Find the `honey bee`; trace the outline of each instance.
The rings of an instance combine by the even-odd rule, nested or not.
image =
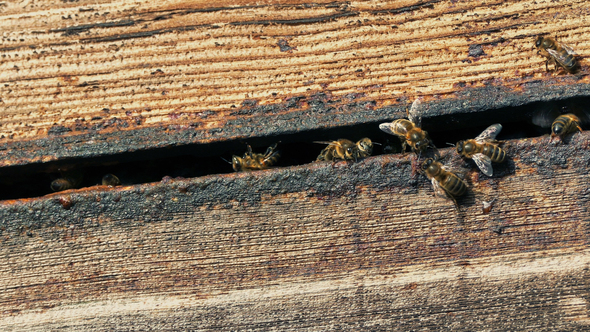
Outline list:
[[[269,147],[264,154],[253,153],[251,146],[247,144],[247,152],[241,157],[234,155],[232,158],[232,166],[235,171],[239,171],[260,170],[269,168],[276,163],[280,155],[278,151],[276,151],[277,143]]]
[[[434,190],[436,196],[444,197],[452,199],[456,205],[455,197],[462,196],[467,191],[467,186],[463,180],[453,173],[445,169],[445,167],[439,162],[431,158],[427,158],[422,164],[422,169],[425,173],[427,177],[431,180]]]
[[[545,128],[551,127],[551,135],[550,142],[552,142],[555,137],[559,137],[562,140],[568,135],[577,131],[582,131],[581,127],[582,123],[586,124],[590,122],[590,117],[587,111],[574,106],[571,110],[572,113],[561,114],[561,112],[555,108],[551,108],[539,111],[533,116],[532,121],[535,125]],[[570,107],[563,107],[564,110]]]
[[[420,112],[421,98],[417,98],[413,103],[408,113],[408,119],[399,119],[389,123],[383,123],[378,126],[383,131],[389,134],[394,135],[399,137],[402,143],[402,148],[405,152],[406,147],[409,145],[413,152],[424,152],[428,146],[432,144],[427,132],[421,129],[421,117]]]
[[[322,150],[316,161],[326,161],[349,160],[354,160],[355,162],[360,159],[370,156],[372,154],[373,146],[373,142],[368,138],[363,138],[355,143],[346,139],[341,139],[334,141],[318,141],[314,143],[328,144],[328,146]]]
[[[56,192],[76,188],[81,184],[82,180],[82,174],[75,172],[66,172],[62,177],[52,181],[50,185],[51,189]]]
[[[546,70],[549,71],[548,64],[551,63],[554,65],[554,72],[558,70],[558,66],[563,68],[568,73],[575,73],[579,68],[579,64],[576,58],[576,54],[571,47],[564,44],[559,43],[552,38],[539,36],[535,41],[535,45],[539,53],[547,58],[546,63]]]
[[[551,142],[553,138],[559,136],[561,140],[567,135],[576,131],[577,130],[582,131],[580,125],[580,121],[579,117],[573,114],[569,113],[570,114],[564,114],[557,117],[553,122],[551,126],[552,133],[551,134]]]
[[[503,162],[506,156],[506,152],[495,144],[494,145],[495,138],[501,130],[502,128],[501,124],[493,124],[486,129],[479,135],[475,139],[471,139],[463,141],[459,141],[456,145],[456,150],[458,154],[464,157],[473,159],[481,171],[488,176],[492,176],[493,174],[492,162]]]
[[[107,186],[117,186],[121,184],[121,183],[118,177],[113,174],[109,174],[111,173],[104,175],[102,178],[102,185]]]

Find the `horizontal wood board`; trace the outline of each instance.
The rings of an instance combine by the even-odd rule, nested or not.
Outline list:
[[[588,133],[575,134],[567,143],[548,144],[549,137],[508,141],[504,146],[510,157],[504,164],[496,165],[494,178],[483,177],[470,163],[455,159],[448,149],[441,152],[472,184],[458,211],[450,201],[434,196],[429,180],[415,172],[415,156],[408,154],[375,156],[358,163],[320,163],[248,173],[238,173],[117,188],[96,187],[58,193],[41,198],[3,202],[0,206],[1,235],[0,296],[0,327],[4,330],[182,330],[186,329],[220,331],[251,330],[323,331],[330,330],[521,330],[525,331],[578,330],[588,329],[588,288],[589,176]],[[483,213],[481,202],[497,199],[489,214]]]
[[[468,112],[518,105],[534,101],[590,95],[586,61],[590,48],[590,11],[585,1],[503,1],[469,2],[445,1],[268,1],[250,2],[128,1],[4,1],[0,6],[0,28],[3,33],[0,62],[0,166],[15,166],[78,158],[96,157],[140,150],[271,136],[385,120],[403,116],[407,107],[416,96],[424,96],[431,106],[425,116]],[[545,72],[544,59],[533,50],[534,38],[540,34],[553,36],[575,48],[583,63],[581,74],[556,76]]]

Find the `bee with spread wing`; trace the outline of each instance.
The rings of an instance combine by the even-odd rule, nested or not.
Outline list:
[[[492,162],[504,162],[507,153],[495,143],[495,138],[502,129],[502,124],[493,124],[487,128],[479,135],[475,139],[471,139],[463,141],[459,141],[456,145],[456,150],[458,154],[466,158],[469,158],[474,160],[480,170],[487,176],[492,176],[493,174]]]
[[[415,152],[420,152],[425,151],[428,146],[432,146],[432,143],[428,135],[428,133],[420,128],[421,124],[421,98],[417,98],[413,103],[408,113],[408,119],[399,119],[389,123],[383,123],[379,125],[380,130],[392,135],[398,136],[402,143],[402,148],[404,151],[408,145]]]

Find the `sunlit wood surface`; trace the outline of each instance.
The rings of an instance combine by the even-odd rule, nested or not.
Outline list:
[[[534,38],[540,34],[552,36],[573,47],[583,60],[590,52],[590,14],[586,1],[488,1],[482,2],[434,1],[425,2],[391,1],[336,2],[332,1],[216,1],[80,1],[7,1],[0,3],[0,29],[3,33],[0,62],[0,147],[1,165],[17,165],[76,157],[96,156],[142,149],[273,135],[301,130],[338,126],[365,121],[378,121],[401,115],[406,106],[418,95],[436,99],[455,99],[467,88],[499,87],[507,93],[521,93],[523,100],[542,99],[544,94],[527,95],[527,90],[552,77],[545,72],[545,59],[534,51]],[[584,72],[579,76],[558,78],[556,85],[583,85],[588,95],[588,77]]]

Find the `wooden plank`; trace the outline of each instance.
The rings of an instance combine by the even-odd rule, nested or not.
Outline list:
[[[132,151],[260,137],[385,120],[404,115],[406,106],[419,94],[433,102],[432,111],[441,111],[462,113],[469,109],[488,109],[590,93],[586,64],[579,76],[553,77],[544,70],[544,59],[532,50],[535,35],[549,34],[574,47],[584,62],[590,50],[589,15],[585,1],[499,1],[493,2],[419,1],[315,1],[211,2],[95,1],[58,2],[45,0],[34,2],[4,2],[0,8],[0,27],[4,34],[0,60],[0,166],[13,166],[83,157],[96,157]],[[495,96],[477,102],[473,90],[484,96]]]
[[[536,331],[586,329],[590,323],[587,312],[589,295],[588,216],[589,133],[577,133],[568,144],[548,144],[548,136],[506,142],[509,161],[495,167],[495,176],[487,179],[474,169],[465,174],[472,187],[457,211],[451,202],[434,196],[429,181],[415,172],[414,155],[379,155],[354,164],[323,163],[246,173],[237,173],[117,188],[96,187],[54,194],[41,198],[3,202],[0,206],[1,240],[0,291],[0,326],[4,330],[77,330],[147,329],[166,330],[265,331],[273,328],[290,331],[361,330],[513,330]],[[489,215],[482,212],[481,200],[497,199]]]

